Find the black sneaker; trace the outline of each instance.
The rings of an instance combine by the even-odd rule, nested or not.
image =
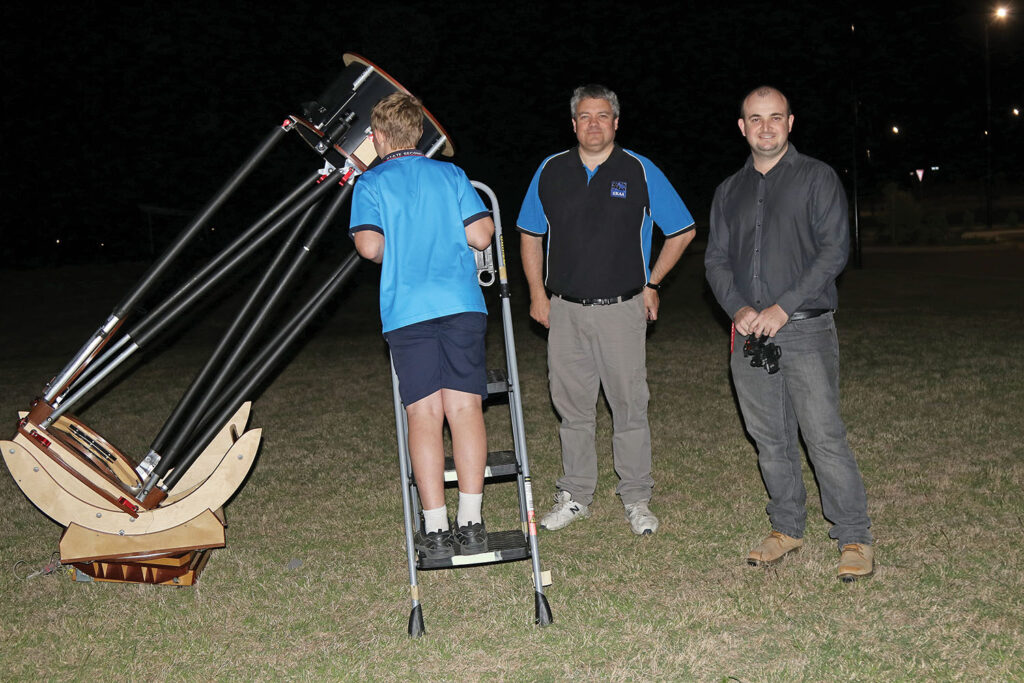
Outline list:
[[[414,544],[416,549],[422,557],[433,560],[447,559],[453,556],[455,550],[453,540],[453,535],[451,530],[445,530],[426,533],[419,531],[416,534]]]
[[[473,554],[487,551],[487,534],[484,522],[482,519],[479,523],[475,523],[464,526],[457,526],[454,532],[454,541],[458,546],[461,554]]]

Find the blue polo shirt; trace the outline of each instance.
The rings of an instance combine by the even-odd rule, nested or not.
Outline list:
[[[671,237],[694,229],[694,219],[664,174],[647,158],[615,145],[607,160],[592,172],[583,164],[575,147],[545,159],[533,177],[517,220],[517,227],[522,232],[536,236],[547,235],[545,286],[554,293],[581,298],[612,298],[643,287],[649,279],[653,228],[656,223],[665,236]]]
[[[464,312],[486,312],[486,305],[477,278],[475,256],[466,239],[465,227],[490,214],[464,172],[452,164],[430,159],[417,152],[404,150],[387,155],[381,163],[364,173],[356,182],[352,202],[349,235],[364,230],[374,230],[385,237],[380,287],[380,310],[384,332],[427,320]]]

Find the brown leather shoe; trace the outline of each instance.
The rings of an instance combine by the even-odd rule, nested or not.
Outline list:
[[[850,583],[859,578],[871,576],[874,568],[873,548],[870,544],[844,544],[838,567],[838,578],[845,583]]]
[[[772,529],[768,536],[756,547],[750,551],[747,557],[747,563],[752,566],[762,566],[776,564],[787,554],[798,550],[803,544],[803,540],[791,537]]]

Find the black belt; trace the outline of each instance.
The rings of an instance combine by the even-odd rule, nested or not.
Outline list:
[[[832,312],[832,309],[807,309],[805,310],[797,311],[789,316],[789,321],[797,321],[815,318],[828,313]]]
[[[644,286],[615,297],[607,298],[578,298],[556,293],[552,295],[569,302],[587,306],[597,306],[610,305],[625,302],[630,300],[643,291]]]

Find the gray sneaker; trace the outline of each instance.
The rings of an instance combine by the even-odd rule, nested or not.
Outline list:
[[[650,535],[657,531],[659,524],[658,518],[649,510],[648,505],[649,501],[644,500],[625,505],[625,516],[631,527],[634,534],[639,535]]]
[[[554,498],[555,504],[550,512],[542,517],[540,521],[541,527],[548,530],[557,530],[565,527],[577,519],[590,517],[589,507],[572,499],[571,494],[565,491],[557,491]]]

